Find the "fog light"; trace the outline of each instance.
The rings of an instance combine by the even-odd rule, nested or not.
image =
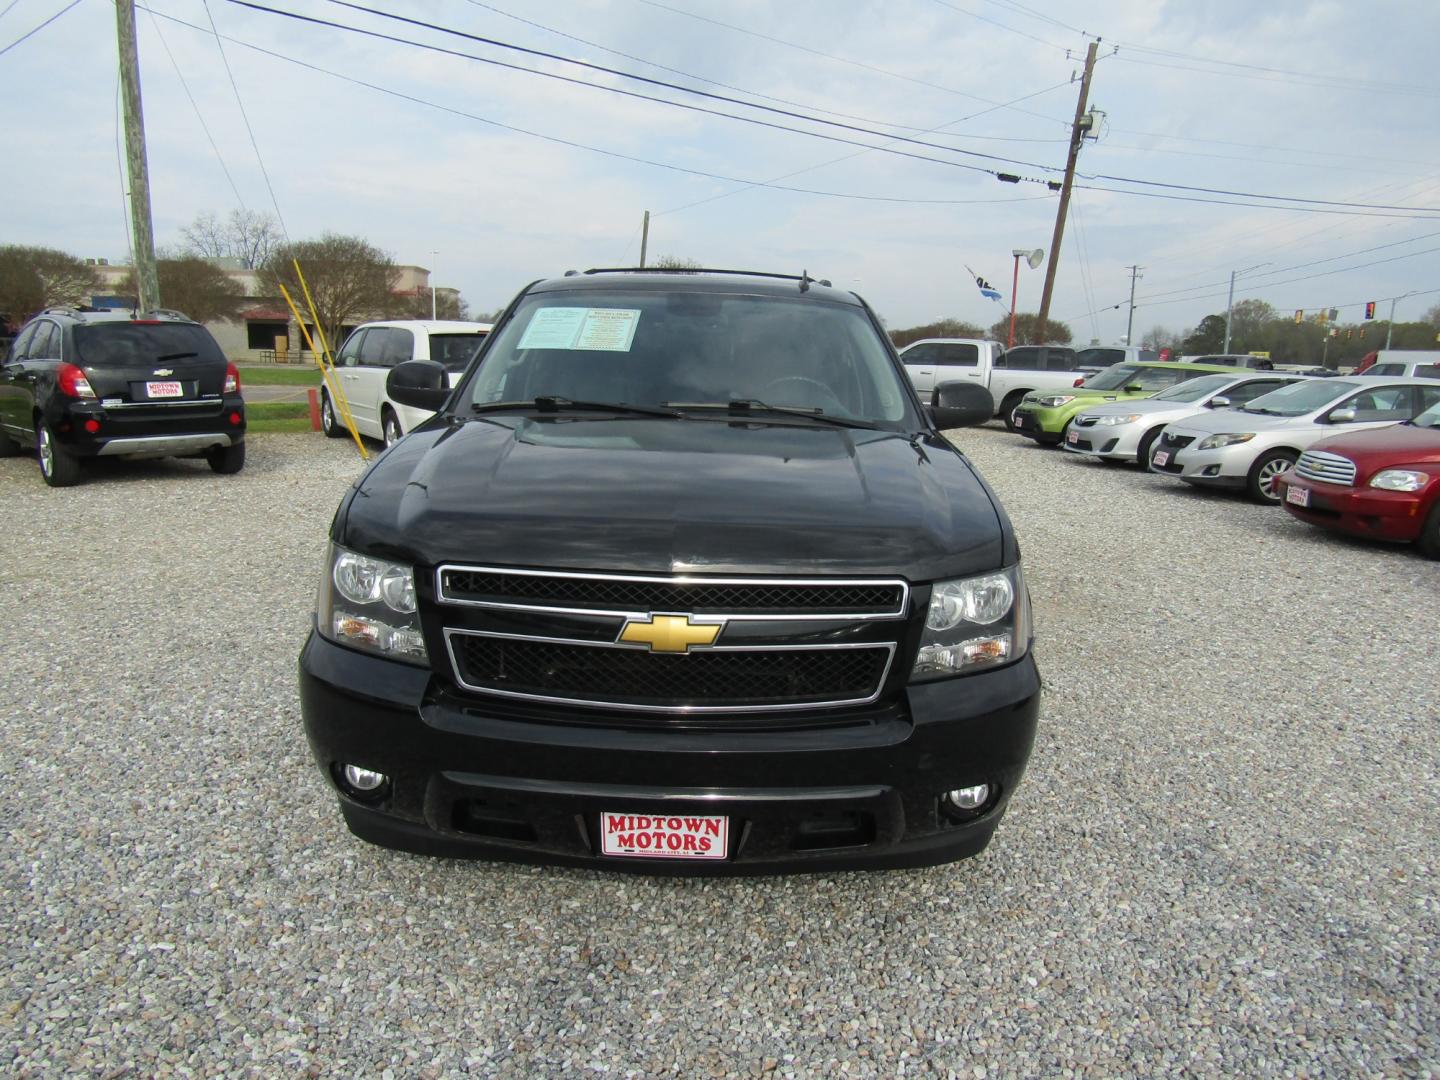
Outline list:
[[[943,796],[944,801],[952,807],[961,811],[970,812],[978,809],[984,805],[990,796],[990,788],[988,784],[983,784],[949,791]]]
[[[342,771],[343,778],[348,785],[357,791],[367,793],[375,791],[387,783],[388,778],[385,774],[351,764],[344,764]]]

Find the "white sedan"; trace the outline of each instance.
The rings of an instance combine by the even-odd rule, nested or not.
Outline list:
[[[1168,425],[1153,446],[1149,469],[1195,485],[1245,489],[1256,502],[1278,504],[1275,478],[1292,467],[1302,452],[1318,440],[1347,431],[1373,429],[1408,420],[1440,402],[1440,382],[1426,379],[1357,376],[1306,380],[1260,396],[1242,408],[1197,414]]]

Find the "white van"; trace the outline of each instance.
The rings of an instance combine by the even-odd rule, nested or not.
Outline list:
[[[434,414],[392,401],[386,393],[386,379],[391,369],[399,363],[419,359],[435,360],[445,365],[453,384],[490,330],[492,324],[449,320],[392,320],[365,323],[351,332],[335,357],[336,373],[357,428],[362,435],[382,440],[387,447]],[[348,433],[327,391],[322,390],[321,413],[322,428],[329,437],[341,437]]]

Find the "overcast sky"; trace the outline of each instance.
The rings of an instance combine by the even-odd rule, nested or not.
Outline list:
[[[278,210],[293,240],[332,231],[363,236],[402,262],[432,267],[437,284],[457,286],[476,311],[499,308],[526,282],[573,268],[637,264],[642,211],[651,210],[650,259],[669,254],[713,266],[813,274],[860,292],[895,329],[951,316],[989,325],[1009,308],[1014,248],[1050,248],[1058,199],[1041,181],[1060,178],[1088,34],[1103,37],[1090,102],[1106,114],[1099,140],[1084,147],[1051,310],[1081,341],[1124,339],[1130,264],[1142,265],[1134,329],[1189,327],[1225,306],[1230,271],[1241,270],[1235,298],[1260,297],[1282,311],[1338,306],[1343,321],[1359,320],[1364,302],[1399,296],[1399,320],[1440,303],[1440,89],[1435,77],[1440,5],[1434,0],[1203,0],[545,0],[368,0],[365,6],[534,49],[867,130],[857,131],[692,95],[386,19],[326,0],[262,0],[266,6],[825,136],[777,130],[264,13],[226,0],[150,0],[137,16],[155,231],[158,244],[178,244],[182,228],[203,211]],[[6,135],[0,242],[53,246],[81,256],[127,258],[127,233],[118,152],[115,16],[109,0],[85,0],[0,56],[0,122]],[[67,0],[0,0],[0,51],[67,6]],[[1303,204],[1337,214],[1148,197],[1128,192],[1270,204],[1261,194],[1416,210]],[[1019,309],[1036,310],[1045,272],[1020,266]],[[1001,290],[1005,305],[981,297],[967,266]],[[1220,196],[1160,184],[1246,193]],[[746,185],[761,180],[808,191]],[[990,170],[1022,176],[1002,184]]]

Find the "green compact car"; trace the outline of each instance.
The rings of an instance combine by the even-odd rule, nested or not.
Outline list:
[[[1101,402],[1146,398],[1177,384],[1200,375],[1215,373],[1234,374],[1234,368],[1211,364],[1158,362],[1128,362],[1113,365],[1089,377],[1081,384],[1071,389],[1028,392],[1010,416],[1013,430],[1042,444],[1055,445],[1061,442],[1072,419],[1083,409]]]

